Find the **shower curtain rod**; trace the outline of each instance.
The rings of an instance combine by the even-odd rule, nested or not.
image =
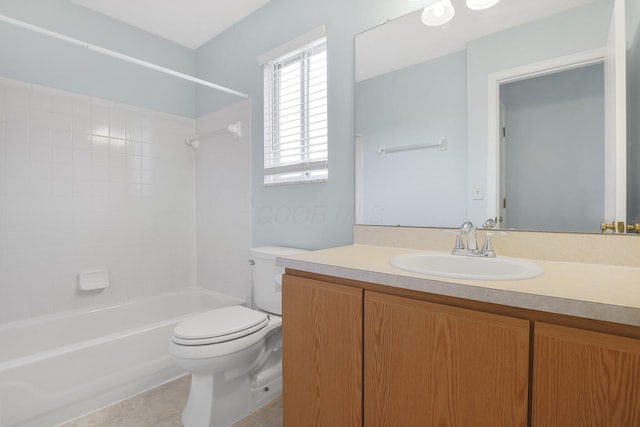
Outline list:
[[[219,85],[210,82],[202,79],[145,61],[111,50],[95,45],[49,30],[0,14],[0,21],[20,27],[29,30],[79,46],[87,49],[96,52],[138,65],[186,80],[240,97],[245,99],[249,97],[247,94]]]

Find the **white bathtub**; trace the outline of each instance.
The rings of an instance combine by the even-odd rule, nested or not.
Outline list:
[[[183,291],[135,300],[118,305],[89,310],[79,310],[0,325],[0,427],[27,426],[51,426],[123,399],[173,379],[184,373],[172,361],[169,354],[169,339],[174,326],[185,317],[210,309],[243,303],[238,299],[204,289],[192,288]]]

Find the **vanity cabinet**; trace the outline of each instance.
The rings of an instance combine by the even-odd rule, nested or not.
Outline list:
[[[367,291],[365,295],[364,312],[364,426],[428,426],[523,427],[527,426],[530,322],[524,320],[379,293]]]
[[[636,327],[498,305],[289,270],[283,279],[283,399],[285,427],[311,426],[370,427],[395,426],[526,427],[640,427],[640,328]]]
[[[640,340],[540,322],[536,322],[534,336],[532,411],[532,427],[640,426]]]

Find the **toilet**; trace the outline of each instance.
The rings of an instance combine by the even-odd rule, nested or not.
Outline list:
[[[253,309],[242,306],[229,306],[201,313],[182,321],[174,329],[170,345],[170,353],[176,363],[191,374],[191,386],[187,403],[182,415],[184,427],[224,427],[243,417],[263,403],[278,395],[282,390],[281,316],[282,312],[281,293],[283,268],[276,266],[276,257],[305,252],[301,249],[272,246],[251,248]]]

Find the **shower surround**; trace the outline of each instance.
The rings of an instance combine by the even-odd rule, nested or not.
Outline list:
[[[195,178],[194,153],[182,142],[194,133],[194,120],[8,79],[0,80],[0,323],[104,304],[111,304],[195,285]],[[77,291],[77,276],[80,271],[108,268],[110,287],[101,291]]]

